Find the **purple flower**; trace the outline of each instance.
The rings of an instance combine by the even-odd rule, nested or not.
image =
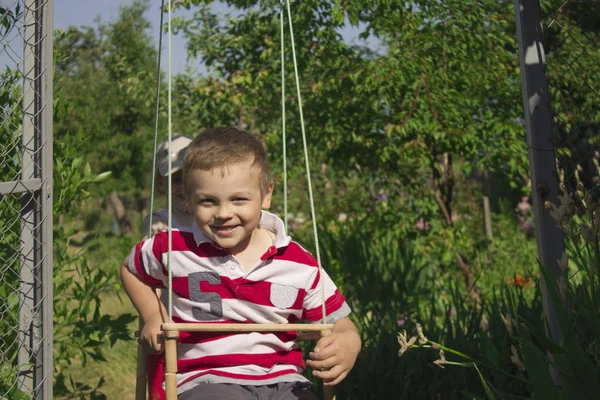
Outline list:
[[[453,306],[450,311],[450,315],[454,317],[455,316],[457,315],[457,312],[455,308]]]
[[[388,195],[384,192],[382,193],[380,193],[377,197],[379,201],[386,201],[388,197]]]

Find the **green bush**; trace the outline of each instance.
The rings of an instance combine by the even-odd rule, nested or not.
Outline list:
[[[516,290],[506,285],[487,310],[488,321],[485,331],[476,328],[474,336],[465,342],[457,340],[447,333],[452,332],[452,326],[445,326],[442,331],[446,334],[431,340],[434,335],[424,338],[417,327],[416,335],[409,339],[405,331],[399,337],[402,353],[412,347],[434,348],[440,357],[437,362],[440,366],[451,365],[469,368],[476,371],[480,385],[475,381],[468,382],[455,375],[457,371],[447,370],[448,375],[453,377],[454,384],[443,392],[442,398],[452,398],[452,388],[461,387],[464,395],[494,399],[535,398],[562,399],[589,399],[591,393],[598,393],[600,389],[600,350],[597,345],[600,339],[600,319],[597,299],[600,294],[598,270],[600,266],[600,203],[589,194],[577,193],[560,196],[561,205],[546,204],[566,237],[567,251],[558,262],[562,272],[558,277],[544,266],[539,266],[563,337],[557,343],[547,331],[551,323],[541,309],[541,292],[538,280],[532,302],[524,297],[520,288]],[[459,325],[463,330],[471,325],[463,322]],[[506,304],[504,310],[499,310],[496,304]]]
[[[518,252],[513,251],[516,241],[523,245],[525,237],[509,214],[497,216],[504,224],[498,239],[479,250],[480,260],[487,260],[486,270],[501,267],[505,271],[495,271],[493,279],[486,279],[483,288],[483,307],[478,309],[465,291],[460,278],[444,268],[440,259],[431,254],[424,256],[418,250],[418,240],[427,240],[406,229],[399,229],[386,214],[387,210],[380,208],[360,219],[340,221],[331,219],[327,221],[319,236],[323,265],[334,278],[353,309],[353,317],[363,339],[363,349],[351,374],[338,388],[338,399],[372,399],[390,397],[404,399],[420,398],[443,399],[471,397],[480,398],[486,395],[482,379],[491,387],[498,387],[507,393],[526,395],[527,387],[524,378],[516,376],[518,367],[511,361],[511,337],[505,322],[515,310],[537,328],[542,329],[540,296],[535,287],[535,274],[528,275],[533,282],[525,287],[505,283],[517,272],[534,266],[524,265],[532,260],[526,252],[536,248],[534,241]],[[441,342],[446,350],[446,364],[459,363],[461,368],[441,368],[432,362],[440,358],[439,348],[420,352],[408,352],[398,358],[398,331],[414,332],[419,322],[426,336],[438,347]],[[311,243],[310,232],[295,232],[306,241]],[[511,264],[495,262],[512,259]],[[482,377],[474,366],[479,365]],[[467,361],[460,355],[468,355]]]

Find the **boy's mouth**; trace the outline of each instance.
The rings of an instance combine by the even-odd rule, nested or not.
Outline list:
[[[235,225],[231,225],[233,226],[214,226],[212,227],[215,232],[219,235],[223,235],[224,236],[229,235],[235,231],[235,229],[239,226]]]

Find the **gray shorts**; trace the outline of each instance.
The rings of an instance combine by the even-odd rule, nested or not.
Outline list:
[[[178,396],[178,400],[317,400],[320,398],[312,391],[312,385],[308,382],[284,382],[281,383],[259,386],[240,385],[223,383],[201,383],[184,392]]]

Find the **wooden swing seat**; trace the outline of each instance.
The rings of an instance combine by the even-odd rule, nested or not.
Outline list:
[[[297,341],[316,340],[331,333],[334,324],[218,324],[204,323],[200,324],[192,323],[163,323],[161,327],[164,333],[165,339],[165,384],[166,400],[177,400],[177,383],[176,379],[177,369],[177,342],[180,332],[218,332],[229,333],[272,332],[298,332]],[[138,344],[136,388],[136,400],[146,400],[147,376],[146,353],[142,345]],[[330,386],[323,386],[323,400],[335,400],[334,389]]]

